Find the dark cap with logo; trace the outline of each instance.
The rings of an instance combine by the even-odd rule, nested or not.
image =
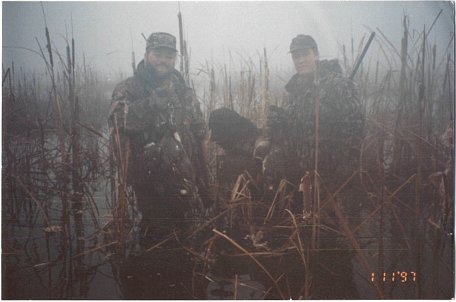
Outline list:
[[[176,38],[172,35],[168,33],[162,32],[155,32],[157,33],[152,33],[149,37],[146,42],[146,51],[148,51],[152,49],[163,48],[167,48],[177,52],[176,45]]]
[[[311,36],[299,34],[294,38],[293,38],[291,43],[290,46],[290,51],[291,53],[298,50],[309,49],[313,49],[317,53],[318,53],[318,49],[317,45],[315,41]]]

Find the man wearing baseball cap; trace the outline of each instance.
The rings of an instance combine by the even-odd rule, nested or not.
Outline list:
[[[271,106],[268,114],[266,140],[256,142],[259,148],[255,151],[266,155],[263,162],[265,183],[272,196],[281,178],[285,178],[298,186],[304,176],[317,172],[326,187],[332,190],[336,188],[350,176],[357,167],[359,151],[363,133],[364,119],[354,82],[343,76],[341,68],[337,60],[319,60],[319,51],[316,41],[309,35],[300,34],[292,39],[290,46],[291,57],[296,73],[285,86],[288,95],[283,108]],[[313,211],[311,202],[302,202],[302,198],[298,208],[303,207],[304,216],[311,217]],[[316,135],[318,135],[318,151],[316,144]]]
[[[309,74],[315,72],[318,60],[318,47],[316,43],[312,37],[307,35],[297,35],[292,41],[290,45],[290,51],[297,73],[301,75]]]
[[[118,157],[118,162],[123,162],[124,166],[128,167],[127,184],[132,186],[136,197],[136,204],[142,215],[141,228],[142,243],[148,245],[164,240],[176,228],[183,230],[189,226],[183,222],[194,220],[202,215],[204,208],[200,192],[205,189],[207,172],[202,146],[206,136],[206,126],[196,97],[192,89],[188,87],[180,73],[174,68],[177,54],[176,38],[168,33],[156,32],[151,34],[147,40],[144,58],[138,65],[133,76],[119,83],[114,90],[109,122],[115,150]],[[115,143],[120,138],[120,149]],[[128,158],[128,165],[124,164]]]
[[[159,32],[151,34],[147,40],[146,45],[146,51],[144,59],[146,64],[151,66],[155,72],[155,75],[159,78],[164,78],[168,76],[174,69],[177,51],[176,46],[176,38],[168,33]]]

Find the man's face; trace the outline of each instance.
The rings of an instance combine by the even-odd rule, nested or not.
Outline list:
[[[315,71],[318,59],[318,55],[315,53],[313,49],[299,49],[301,50],[296,50],[292,52],[292,59],[298,74],[303,75],[309,74]]]
[[[145,61],[153,67],[159,77],[165,77],[169,75],[173,69],[175,65],[176,57],[176,52],[167,48],[163,47],[149,50],[145,55]]]

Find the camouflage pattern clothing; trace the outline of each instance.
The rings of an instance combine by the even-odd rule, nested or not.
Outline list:
[[[265,158],[263,164],[265,180],[271,184],[277,183],[280,178],[287,178],[297,184],[306,171],[314,171],[315,163],[315,135],[316,101],[319,100],[319,163],[318,171],[322,178],[331,183],[340,182],[349,177],[355,168],[360,145],[362,138],[364,121],[360,103],[353,82],[342,76],[340,66],[334,61],[320,61],[317,72],[306,75],[294,75],[285,87],[288,94],[288,98],[285,108],[271,106],[267,120],[268,138],[271,144],[269,153]],[[314,78],[317,73],[319,78]]]
[[[203,210],[199,189],[205,186],[207,173],[201,146],[206,134],[206,126],[196,97],[192,89],[188,88],[179,72],[175,70],[166,79],[159,79],[154,73],[154,69],[142,61],[133,76],[118,84],[114,91],[110,117],[111,126],[117,125],[123,142],[128,141],[130,153],[129,158],[127,183],[133,186],[137,201],[137,205],[143,216],[143,227],[156,223],[153,227],[160,228],[164,219],[179,221]]]

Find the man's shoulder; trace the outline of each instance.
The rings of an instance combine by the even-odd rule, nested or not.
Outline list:
[[[320,81],[320,95],[323,100],[327,100],[323,102],[330,106],[334,105],[339,109],[341,104],[350,110],[359,105],[358,93],[358,89],[355,82],[349,78],[344,75],[340,73],[329,72]]]
[[[292,93],[296,86],[298,85],[297,80],[299,76],[300,75],[296,74],[292,76],[285,86],[285,90],[290,93]]]
[[[340,66],[333,63],[331,68],[331,61],[328,61],[329,64],[322,68],[320,74],[320,83],[323,89],[328,89],[336,91],[339,90],[351,90],[355,89],[355,84],[353,80],[344,75]]]
[[[314,75],[304,75],[296,74],[292,76],[292,77],[285,86],[285,90],[291,95],[298,95],[304,93],[313,86],[314,82]]]
[[[113,92],[113,99],[118,99],[126,96],[127,95],[134,95],[138,94],[138,92],[143,90],[144,88],[142,82],[137,76],[132,76],[128,78],[124,80],[123,80],[116,85]]]
[[[343,70],[338,59],[331,59],[329,60],[325,59],[319,61],[319,66],[321,73],[323,73],[328,72],[342,75],[343,74]]]

